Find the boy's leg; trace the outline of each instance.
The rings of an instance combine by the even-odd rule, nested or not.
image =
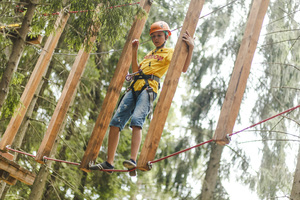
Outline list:
[[[115,155],[119,140],[120,130],[123,128],[130,117],[135,104],[133,100],[132,92],[131,91],[127,93],[126,93],[110,123],[110,128],[109,133],[108,144],[107,161],[106,161],[102,163],[89,166],[89,169],[93,170],[112,169],[114,168],[113,164]],[[105,171],[110,174],[113,172],[111,171]]]
[[[124,97],[120,103],[120,104],[117,110],[110,123],[110,127],[109,134],[108,143],[107,162],[108,162],[113,165],[115,155],[116,151],[119,141],[120,134],[120,130],[122,130],[127,122],[131,116],[135,106],[135,103],[132,91],[129,91]]]
[[[141,127],[135,126],[133,126],[132,128],[132,132],[131,149],[131,159],[135,161],[136,161],[137,157],[137,156],[141,142],[142,136],[142,131]]]
[[[89,166],[89,169],[92,170],[110,170],[114,169],[113,162],[114,162],[114,158],[117,147],[119,140],[119,128],[111,125],[109,133],[108,146],[107,161],[106,161],[102,163],[96,164]],[[113,172],[111,171],[105,171],[106,173],[110,174]]]
[[[113,165],[115,155],[119,140],[120,133],[119,128],[120,127],[111,126],[110,128],[108,142],[108,147],[107,158],[107,162]]]
[[[139,151],[140,143],[141,145],[142,133],[142,128],[138,126],[132,126],[132,131],[131,148],[131,155],[130,160],[125,160],[123,163],[124,166],[130,170],[129,173],[130,176],[136,176],[136,170],[131,170],[134,169],[136,167],[136,163],[137,155]]]

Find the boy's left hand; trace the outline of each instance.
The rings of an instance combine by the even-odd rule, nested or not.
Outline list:
[[[188,31],[186,31],[183,35],[182,40],[185,41],[188,46],[188,48],[193,48],[194,46],[194,39],[191,37],[190,36]]]

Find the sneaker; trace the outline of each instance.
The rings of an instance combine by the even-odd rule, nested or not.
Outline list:
[[[92,170],[105,170],[105,172],[109,174],[111,174],[114,172],[110,171],[106,171],[106,170],[110,170],[114,169],[114,166],[113,166],[109,163],[106,161],[102,163],[89,166],[89,169]]]
[[[126,160],[123,162],[123,166],[127,168],[128,168],[129,172],[129,175],[132,176],[136,176],[136,170],[133,168],[136,168],[136,162],[132,159],[128,160]]]

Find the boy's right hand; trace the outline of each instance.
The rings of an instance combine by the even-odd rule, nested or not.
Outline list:
[[[138,39],[134,39],[132,42],[132,49],[133,51],[137,51],[139,46],[139,40]]]

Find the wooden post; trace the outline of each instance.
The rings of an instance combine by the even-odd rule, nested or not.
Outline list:
[[[249,17],[244,34],[239,51],[235,64],[232,75],[225,98],[221,111],[218,123],[213,138],[219,145],[224,145],[229,143],[229,140],[226,135],[232,133],[233,129],[239,110],[242,99],[245,89],[248,77],[250,72],[251,64],[257,44],[261,29],[264,18],[269,4],[269,0],[254,0],[252,6]]]
[[[158,100],[150,126],[138,161],[138,169],[145,170],[149,170],[147,163],[155,158],[156,151],[163,131],[165,122],[176,90],[181,73],[187,57],[188,53],[187,45],[182,41],[182,37],[186,30],[190,33],[191,37],[193,37],[199,18],[204,2],[204,0],[191,0],[189,7],[180,35],[178,39],[170,65],[163,85],[162,91]]]
[[[8,160],[5,158],[1,156],[0,157],[0,174],[6,177],[1,177],[7,179],[4,181],[11,185],[13,185],[17,182],[15,181],[18,180],[26,184],[31,185],[32,185],[35,179],[35,174],[19,166],[19,165],[12,161]]]
[[[19,106],[16,110],[0,142],[0,149],[4,151],[7,145],[11,145],[14,139],[23,120],[31,101],[40,82],[49,65],[51,59],[55,48],[56,48],[57,44],[62,32],[69,17],[69,14],[61,12],[55,24],[55,31],[49,36],[41,54],[37,62],[30,78],[21,97],[21,102]]]
[[[129,32],[126,42],[119,60],[113,77],[111,81],[105,98],[96,122],[90,139],[88,145],[81,163],[80,169],[84,171],[88,172],[88,166],[90,161],[95,161],[97,157],[101,147],[104,137],[118,100],[124,81],[129,69],[131,63],[132,45],[131,47],[132,40],[140,38],[140,36],[144,27],[147,17],[143,17],[142,19],[136,17],[135,21],[132,26]],[[149,13],[151,6],[152,1],[148,0],[142,0],[140,4],[145,12]]]
[[[48,128],[40,146],[35,159],[38,162],[44,164],[43,157],[45,156],[49,157],[54,145],[55,141],[62,126],[71,102],[76,92],[77,87],[80,81],[80,79],[83,73],[91,51],[92,47],[86,49],[86,46],[83,45],[81,49],[80,49],[73,65],[70,73],[64,87],[60,98],[57,104],[54,112],[50,121]],[[90,27],[93,33],[99,32],[100,28],[100,24],[95,25]],[[91,45],[96,41],[97,35],[94,34],[89,40],[88,44]],[[99,10],[100,3],[95,10]]]

